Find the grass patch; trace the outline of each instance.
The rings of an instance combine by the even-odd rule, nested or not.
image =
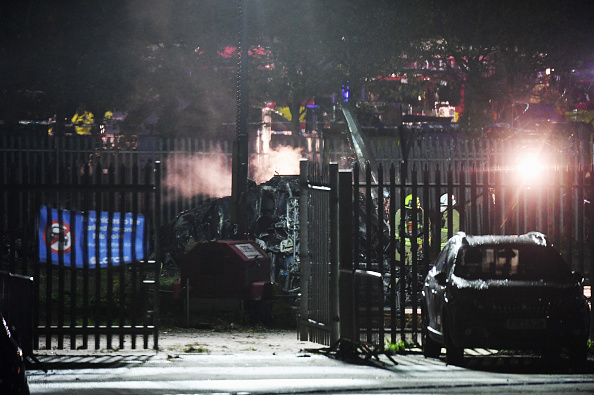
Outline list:
[[[197,343],[187,345],[183,348],[183,352],[186,353],[210,353],[210,351],[202,345]]]
[[[407,349],[411,349],[415,346],[413,342],[411,341],[406,341],[408,342],[401,341],[394,343],[387,341],[384,348],[386,353],[391,355],[398,354],[404,354]]]

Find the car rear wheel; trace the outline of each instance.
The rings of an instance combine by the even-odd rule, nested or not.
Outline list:
[[[423,321],[422,334],[422,345],[423,355],[428,358],[436,358],[440,356],[441,350],[441,345],[430,338],[428,328],[428,320],[424,313],[422,323]]]

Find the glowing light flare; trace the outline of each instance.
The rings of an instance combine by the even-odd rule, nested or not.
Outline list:
[[[514,168],[515,181],[523,185],[541,185],[545,179],[547,170],[549,166],[547,162],[547,158],[541,153],[531,152],[521,154]]]

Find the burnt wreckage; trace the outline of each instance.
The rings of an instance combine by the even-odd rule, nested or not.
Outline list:
[[[240,237],[255,240],[271,259],[271,280],[284,290],[290,292],[299,290],[299,176],[285,176],[275,175],[272,179],[259,185],[249,179],[245,201],[245,214],[249,233],[244,236],[237,235],[231,220],[231,208],[232,200],[230,196],[209,200],[195,208],[181,213],[164,231],[165,264],[179,267],[185,254],[191,250],[197,243],[218,240],[231,240]],[[375,210],[368,214],[364,208],[365,195],[360,192],[358,205],[359,227],[358,231],[359,255],[357,259],[361,262],[372,261],[377,262],[379,239],[376,225],[367,230],[367,215],[374,226],[383,219],[378,218]],[[369,161],[375,166],[375,161],[366,147],[365,138],[352,111],[346,103],[342,103],[341,107],[348,125],[350,145],[353,149],[353,160],[363,163]],[[383,245],[388,246],[387,226],[384,226]],[[384,255],[384,266],[388,265],[389,260]]]
[[[245,213],[249,233],[244,236],[237,235],[231,220],[231,207],[232,201],[231,196],[209,200],[195,208],[182,213],[164,230],[165,263],[179,267],[185,254],[193,248],[197,243],[218,240],[232,240],[240,237],[255,240],[271,259],[271,280],[286,291],[297,291],[299,287],[299,214],[299,176],[276,176],[258,186],[253,180],[249,180],[245,200]],[[359,192],[357,210],[359,219],[358,240],[358,262],[379,262],[378,246],[381,237],[385,250],[390,242],[387,222],[382,228],[382,238],[378,233],[378,222],[386,220],[377,216],[377,208],[368,213],[365,207],[365,195]],[[369,162],[373,169],[377,163],[367,148],[366,137],[362,132],[355,115],[346,102],[340,104],[347,124],[349,142],[353,155],[352,159],[359,163]],[[384,268],[389,267],[389,257],[383,253]],[[406,141],[413,141],[414,133],[410,132]]]
[[[248,228],[247,238],[256,241],[271,259],[271,281],[275,282],[285,291],[295,290],[298,286],[299,269],[297,249],[298,237],[298,212],[299,176],[275,176],[268,181],[259,185],[249,179],[245,202],[245,212]],[[183,212],[165,229],[164,235],[165,260],[166,266],[172,265],[179,266],[185,254],[198,243],[216,240],[230,240],[239,238],[231,221],[231,196],[207,200],[194,209]]]
[[[284,291],[294,293],[299,291],[299,176],[277,176],[258,186],[254,181],[249,180],[246,202],[246,213],[249,233],[246,238],[255,241],[262,250],[271,258],[271,280]],[[171,268],[178,269],[184,258],[198,243],[223,240],[233,240],[239,238],[231,221],[231,196],[208,200],[195,208],[182,213],[164,230],[165,269]],[[378,243],[377,226],[371,226],[371,234],[366,230],[367,218],[364,208],[364,195],[359,194],[359,262],[366,262],[368,258],[367,245],[367,237],[371,238],[370,260],[377,261],[377,247]],[[372,223],[377,224],[378,218],[373,214]],[[388,237],[384,233],[384,245],[388,244]]]

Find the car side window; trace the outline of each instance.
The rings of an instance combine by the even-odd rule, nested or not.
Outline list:
[[[448,255],[445,259],[445,265],[444,270],[449,274],[451,270],[455,263],[460,251],[460,250],[459,246],[458,248],[451,248]]]
[[[441,272],[445,269],[450,250],[450,246],[449,244],[444,247],[444,248],[439,255],[435,262],[434,269],[435,267],[436,272]]]

